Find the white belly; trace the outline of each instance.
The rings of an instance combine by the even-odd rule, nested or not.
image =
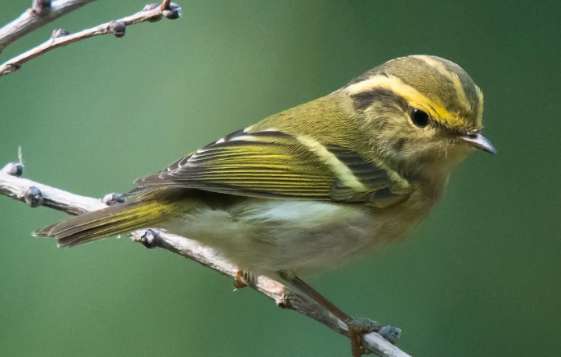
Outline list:
[[[366,208],[358,205],[342,205],[328,202],[284,200],[248,199],[223,209],[199,208],[189,210],[181,217],[169,222],[163,227],[170,231],[202,242],[213,247],[242,269],[253,272],[266,273],[282,270],[288,270],[301,274],[330,269],[352,257],[370,250],[382,241],[393,238],[403,232],[405,227],[399,227],[393,222],[387,222],[392,217],[379,217]]]

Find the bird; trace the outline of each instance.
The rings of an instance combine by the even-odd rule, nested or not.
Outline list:
[[[418,223],[423,220],[442,196],[453,169],[475,150],[496,154],[495,146],[482,134],[484,98],[482,91],[464,69],[452,61],[433,55],[410,55],[392,59],[369,70],[331,93],[265,118],[255,124],[229,134],[183,157],[163,170],[137,180],[123,203],[67,219],[36,231],[36,235],[55,238],[61,247],[71,247],[144,228],[155,227],[196,240],[211,247],[248,274],[264,275],[281,281],[307,294],[351,324],[354,320],[306,284],[300,277],[333,269],[355,258],[368,255],[384,244],[402,239]],[[353,356],[359,356],[364,352],[360,344],[361,328],[350,332]]]

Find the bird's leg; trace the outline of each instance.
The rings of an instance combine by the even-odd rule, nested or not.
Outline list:
[[[351,343],[352,353],[353,357],[359,357],[367,352],[362,343],[362,336],[367,333],[375,331],[379,333],[385,338],[392,343],[396,343],[401,332],[399,328],[387,325],[382,325],[374,321],[365,319],[355,319],[348,315],[327,299],[311,286],[297,276],[289,272],[281,271],[279,274],[281,278],[325,308],[338,318],[347,324],[348,328],[348,333]]]

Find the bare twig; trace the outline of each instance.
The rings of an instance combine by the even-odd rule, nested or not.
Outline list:
[[[0,52],[12,43],[27,34],[65,14],[77,9],[82,6],[94,1],[95,0],[33,0],[32,7],[27,9],[17,18],[4,26],[0,30]]]
[[[128,26],[144,22],[152,22],[160,20],[163,16],[169,19],[174,19],[178,18],[181,12],[181,8],[177,4],[171,3],[167,0],[163,0],[162,4],[150,4],[145,6],[144,9],[132,15],[125,17],[74,33],[70,34],[62,30],[55,30],[51,38],[37,46],[11,59],[0,65],[0,76],[12,73],[20,69],[23,64],[56,48],[65,46],[75,42],[98,36],[111,34],[117,37],[121,37],[125,35],[125,31]]]
[[[33,206],[40,204],[63,211],[70,214],[76,214],[101,209],[107,206],[102,200],[78,195],[20,177],[10,175],[12,164],[5,165],[0,171],[0,194],[25,202]],[[216,250],[197,241],[184,237],[152,229],[133,232],[132,240],[143,244],[149,247],[159,247],[188,258],[235,279],[240,269],[219,254]],[[264,276],[258,276],[251,279],[250,285],[256,290],[273,300],[278,306],[296,311],[319,322],[340,334],[348,336],[348,326],[324,308],[302,294],[288,290],[283,284]],[[386,357],[411,357],[406,353],[402,351],[375,331],[363,336],[364,346],[379,356]]]

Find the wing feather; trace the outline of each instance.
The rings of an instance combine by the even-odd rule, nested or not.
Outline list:
[[[309,138],[302,139],[280,131],[267,130],[250,133],[238,131],[202,148],[171,165],[166,169],[154,175],[137,180],[137,189],[164,187],[188,188],[242,196],[326,200],[349,202],[366,202],[372,199],[377,191],[391,192],[392,182],[386,170],[366,160],[351,150],[334,145],[324,145],[316,142]]]

